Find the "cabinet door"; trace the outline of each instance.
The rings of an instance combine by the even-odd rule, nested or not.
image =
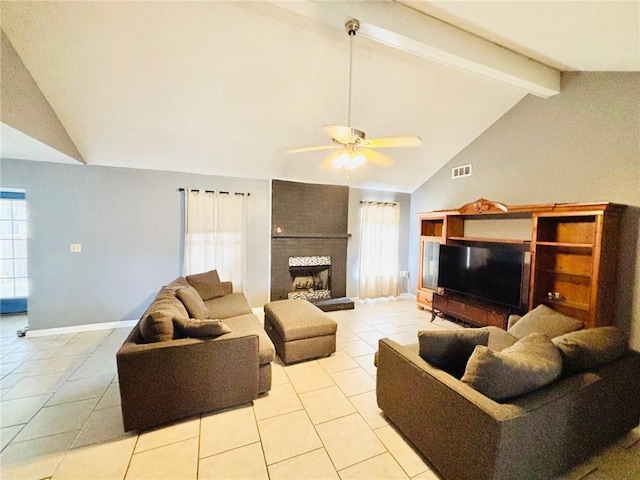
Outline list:
[[[439,242],[424,239],[421,243],[422,272],[421,285],[422,288],[427,288],[432,290],[436,290],[438,285],[438,273],[439,251]]]

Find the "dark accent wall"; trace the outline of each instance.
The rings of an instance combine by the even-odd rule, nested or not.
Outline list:
[[[319,234],[330,235],[347,233],[349,188],[345,186],[310,184],[278,180],[273,180],[272,187],[272,223],[273,233],[279,227],[283,234]]]
[[[348,222],[349,188],[345,186],[323,185],[274,180],[272,184],[272,228],[271,251],[271,301],[286,299],[289,289],[290,278],[288,260],[290,256],[328,255],[332,258],[331,281],[332,297],[346,297],[346,274],[348,235],[347,228]]]

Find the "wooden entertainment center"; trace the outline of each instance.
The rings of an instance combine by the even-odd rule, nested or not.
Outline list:
[[[490,325],[505,328],[509,314],[518,313],[516,309],[440,289],[438,285],[438,253],[440,244],[472,246],[507,245],[530,253],[530,264],[527,311],[541,304],[582,321],[586,328],[609,325],[614,321],[620,219],[625,206],[612,203],[573,203],[508,206],[498,202],[480,199],[455,210],[443,210],[418,214],[420,243],[418,284],[416,294],[418,307],[430,309],[436,314],[454,318],[475,326]],[[484,233],[480,236],[465,236],[465,223],[472,224],[478,229],[476,220],[494,220],[490,228],[500,230],[500,224],[515,221],[519,222],[520,236],[499,238]],[[526,231],[527,239],[522,231],[523,224]]]

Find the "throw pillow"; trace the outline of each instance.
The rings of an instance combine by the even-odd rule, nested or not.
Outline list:
[[[144,315],[139,325],[140,332],[145,342],[150,343],[172,340],[174,337],[174,331],[172,319],[172,314],[159,310],[150,312]]]
[[[537,307],[526,314],[509,329],[508,333],[520,340],[533,333],[541,333],[551,338],[581,329],[583,326],[581,321],[555,311],[542,304]]]
[[[163,287],[156,296],[141,318],[139,325],[140,331],[146,343],[158,342],[170,340],[174,338],[173,318],[178,318],[187,317],[188,313],[183,303],[177,297],[174,290],[169,287]]]
[[[202,319],[210,317],[209,312],[204,302],[198,292],[190,285],[177,291],[177,295],[186,308],[191,318],[198,318]]]
[[[500,352],[495,352],[484,346],[477,346],[469,360],[462,381],[486,396],[497,401],[502,401],[538,389],[551,383],[560,377],[562,369],[562,358],[559,351],[547,336],[539,333],[535,333],[526,337],[510,347]]]
[[[623,331],[615,327],[600,327],[573,332],[557,337],[552,340],[561,353],[563,360],[563,376],[569,376],[615,360],[627,353],[628,349],[628,341]]]
[[[464,373],[467,362],[477,345],[487,345],[489,336],[489,331],[482,329],[459,329],[461,330],[441,331],[422,331],[418,332],[419,347],[419,355],[427,362],[445,371],[455,377],[460,379]]]
[[[231,329],[223,321],[219,320],[181,319],[174,319],[177,328],[187,337],[197,338],[206,337],[216,337],[227,333],[231,333]]]
[[[203,300],[209,300],[213,298],[219,297],[224,295],[224,290],[221,284],[217,270],[211,270],[211,271],[194,275],[190,275],[186,277],[187,282],[195,289]]]

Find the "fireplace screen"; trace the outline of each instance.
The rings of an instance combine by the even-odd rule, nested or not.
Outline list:
[[[289,257],[289,269],[291,280],[288,298],[297,298],[310,300],[331,298],[330,282],[331,278],[331,256],[306,256],[304,257]]]

